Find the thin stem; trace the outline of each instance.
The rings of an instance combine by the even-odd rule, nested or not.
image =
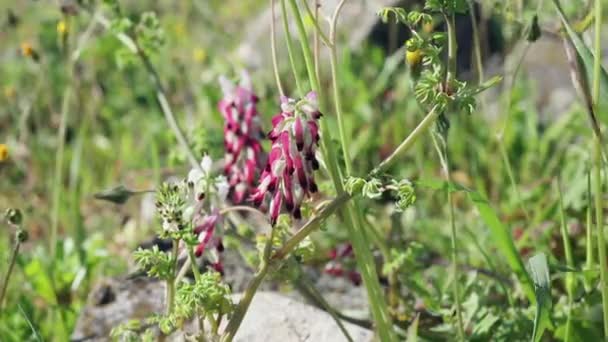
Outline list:
[[[313,40],[314,48],[314,59],[315,71],[317,79],[320,79],[320,65],[319,61],[320,47],[320,39],[319,37],[322,32],[316,29],[313,37],[314,41]],[[315,8],[313,21],[318,27],[319,19],[319,6],[320,8],[319,0],[312,0]],[[305,1],[307,8],[308,10],[308,3]]]
[[[595,24],[594,31],[595,29],[594,42],[594,66],[593,91],[592,95],[595,106],[596,112],[599,108],[600,84],[601,64],[602,53],[601,40],[602,18],[602,0],[595,0]]]
[[[195,281],[196,283],[200,282],[201,278],[200,270],[199,270],[197,262],[196,264],[196,259],[193,246],[189,245],[187,247],[191,268],[194,275]]]
[[[308,15],[312,18],[316,18],[313,20],[313,24],[315,28],[316,33],[323,43],[327,46],[331,46],[331,44],[333,44],[329,38],[325,35],[319,24],[318,17],[318,1],[320,0],[312,0],[316,2],[315,6],[315,14],[313,14],[312,9],[311,11],[310,7],[306,1],[304,1],[304,5]]]
[[[225,330],[224,335],[220,341],[229,342],[233,340],[242,322],[254,296],[266,275],[270,270],[270,261],[274,236],[274,229],[271,229],[268,239],[266,242],[262,258],[260,262],[260,267],[253,278],[250,282],[247,288],[235,310]]]
[[[455,208],[452,191],[448,185],[447,193],[447,197],[449,208],[449,218],[451,230],[451,263],[452,273],[454,277],[452,285],[453,294],[455,302],[458,327],[458,335],[460,342],[465,340],[464,326],[462,316],[462,307],[460,295],[459,277],[459,273],[457,255],[457,234],[455,222]],[[446,137],[437,138],[432,134],[433,141],[439,156],[446,180],[449,184],[452,182],[448,156],[447,141],[445,141]],[[441,138],[441,142],[437,140]]]
[[[299,276],[292,280],[293,285],[298,289],[301,294],[311,302],[314,303],[323,310],[330,314],[330,315],[336,323],[346,339],[350,342],[354,342],[352,338],[342,322],[338,311],[330,305],[306,274],[299,264],[290,258],[290,263],[289,267],[293,267],[298,270]]]
[[[276,19],[275,12],[275,4],[276,0],[270,0],[271,12],[271,32],[270,36],[271,40],[271,49],[273,69],[276,83],[280,93],[281,97],[285,96],[285,94],[281,82],[278,67],[276,48],[276,38],[275,17]]]
[[[279,251],[274,254],[273,259],[282,259],[287,255],[303,240],[319,226],[321,222],[332,214],[352,197],[346,193],[343,193],[335,198],[324,207],[321,211],[306,222],[295,235],[290,238]],[[433,107],[432,109],[412,132],[404,140],[395,150],[394,152],[383,161],[373,170],[369,173],[368,177],[374,177],[386,171],[391,165],[408,151],[420,137],[424,135],[435,121],[439,114],[437,107]]]
[[[603,311],[604,335],[605,339],[608,338],[608,272],[606,262],[606,248],[604,239],[602,185],[601,173],[603,148],[601,135],[596,131],[595,138],[595,154],[594,177],[595,207],[598,245],[600,270],[601,287]],[[595,25],[594,56],[593,99],[593,106],[597,114],[598,113],[600,97],[601,51],[602,9],[602,0],[595,0]]]
[[[515,196],[516,201],[518,202],[522,211],[523,212],[527,222],[530,222],[530,217],[528,212],[522,200],[522,198],[513,173],[511,164],[502,139],[497,141],[500,153],[505,167],[508,175],[509,180]]]
[[[338,5],[335,12],[330,25],[330,59],[332,82],[334,101],[338,124],[341,145],[345,163],[346,175],[348,178],[352,173],[352,162],[348,146],[348,142],[345,131],[344,124],[344,117],[342,109],[342,102],[338,84],[337,67],[338,63],[337,56],[336,29],[337,22],[340,11],[346,0],[342,0]]]
[[[604,334],[605,338],[608,338],[608,272],[606,260],[606,249],[604,235],[603,214],[602,184],[601,173],[602,165],[601,150],[602,148],[599,140],[596,136],[595,140],[595,156],[594,179],[594,190],[596,222],[597,232],[598,255],[600,270],[600,283],[602,298],[604,329]]]
[[[592,221],[593,213],[593,207],[591,187],[591,172],[587,172],[587,199],[586,222],[586,269],[591,270],[594,266],[594,256],[593,233],[593,225]],[[586,290],[590,290],[592,286],[591,282],[586,278],[584,278],[585,288]]]
[[[456,79],[457,65],[457,42],[456,35],[455,14],[453,13],[449,15],[444,14],[444,18],[446,22],[447,26],[448,36],[448,61],[446,79],[446,83],[447,89],[451,89],[451,87]]]
[[[453,290],[455,299],[459,338],[464,341],[464,327],[462,315],[459,280],[459,273],[457,263],[457,235],[455,221],[455,206],[452,191],[448,190],[448,199],[450,210],[449,217],[451,228],[452,271],[454,275]],[[449,166],[447,166],[446,171],[448,182],[451,182],[451,175],[449,170]]]
[[[434,106],[431,110],[408,137],[384,160],[370,173],[370,176],[376,176],[386,171],[395,161],[399,157],[412,147],[419,137],[425,134],[438,117],[440,113],[437,106]]]
[[[61,110],[60,124],[57,137],[57,141],[58,145],[56,153],[55,164],[53,188],[53,207],[51,215],[51,229],[49,242],[50,244],[50,255],[55,257],[55,250],[57,242],[61,193],[63,174],[63,165],[65,144],[65,140],[69,110],[69,106],[72,95],[72,90],[71,85],[68,85],[64,91]],[[67,69],[71,79],[71,65]]]
[[[267,217],[266,214],[255,208],[246,206],[236,205],[237,206],[232,206],[221,209],[219,212],[222,215],[226,214],[230,212],[239,211],[244,211],[254,213],[258,215],[260,215],[265,218]]]
[[[173,312],[175,293],[175,275],[177,263],[178,251],[178,241],[174,240],[172,248],[171,257],[174,264],[172,277],[166,281],[166,314],[168,315]]]
[[[16,262],[17,255],[18,255],[21,243],[17,238],[14,247],[10,257],[8,269],[3,281],[1,290],[0,291],[0,309],[2,309],[6,292],[10,278],[12,274],[13,269]]]
[[[565,214],[563,206],[563,200],[559,175],[556,181],[556,186],[558,190],[559,198],[560,227],[565,253],[567,266],[574,269],[574,263],[570,241],[568,237],[568,234]],[[565,341],[569,342],[572,328],[572,307],[574,300],[575,279],[572,273],[568,272],[565,279],[565,283],[568,299],[567,320],[566,324]]]
[[[285,2],[287,0],[281,0],[281,6],[283,27],[285,32],[286,43],[287,47],[290,64],[293,74],[297,89],[298,89],[298,93],[302,96],[304,95],[304,91],[299,79],[298,71],[296,66],[297,66],[293,50],[294,50],[293,45],[293,40],[289,29],[288,16],[287,10]]]
[[[160,107],[169,126],[175,135],[178,142],[187,156],[190,163],[193,168],[200,168],[200,164],[198,163],[194,153],[187,141],[183,132],[179,126],[170,106],[163,86],[158,73],[149,58],[139,46],[135,40],[127,35],[120,32],[116,34],[117,39],[130,50],[138,55],[150,77],[151,77],[156,91],[156,96]],[[111,24],[106,18],[101,15],[97,15],[93,17],[105,28],[110,30]]]
[[[318,93],[319,89],[319,81],[314,70],[313,59],[311,50],[309,45],[307,41],[307,36],[304,24],[301,16],[299,10],[296,0],[289,0],[293,14],[294,14],[296,24],[300,38],[300,42],[307,71],[310,81],[310,85],[312,90]]]

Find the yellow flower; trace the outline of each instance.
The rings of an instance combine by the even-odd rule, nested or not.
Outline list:
[[[23,42],[22,44],[21,42],[21,52],[23,56],[30,57],[34,56],[35,52],[31,44],[27,42]]]
[[[409,66],[415,66],[417,65],[421,62],[423,55],[421,51],[417,49],[417,50],[412,51],[408,50],[406,52],[406,60]]]
[[[8,147],[4,144],[0,144],[0,162],[2,162],[8,159],[9,155]]]
[[[196,62],[200,63],[206,60],[206,52],[204,49],[200,48],[195,48],[193,51],[193,57]]]
[[[425,22],[422,27],[424,32],[428,33],[432,33],[434,30],[434,24],[431,20],[431,22]]]
[[[66,35],[68,31],[68,27],[67,23],[63,20],[62,20],[57,23],[57,31],[59,35]]]

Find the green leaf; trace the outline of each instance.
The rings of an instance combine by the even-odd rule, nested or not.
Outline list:
[[[550,317],[551,307],[552,309],[550,282],[549,268],[546,256],[544,253],[540,253],[529,259],[529,265],[535,289],[536,303],[536,314],[534,322],[534,328],[532,336],[532,340],[535,342],[540,340],[545,329],[552,326]]]
[[[53,283],[47,272],[47,269],[42,263],[39,259],[33,259],[30,263],[26,265],[24,271],[30,282],[33,285],[34,293],[41,297],[47,302],[56,306],[57,302],[56,295],[53,288]]]
[[[516,275],[525,293],[530,301],[534,303],[535,297],[530,277],[518,252],[509,230],[503,225],[494,209],[490,205],[488,201],[482,195],[459,184],[453,182],[449,182],[430,180],[423,180],[416,182],[416,186],[426,187],[436,190],[440,189],[452,191],[464,191],[475,206],[484,222],[490,231],[493,243],[505,259],[510,268]]]
[[[114,188],[107,190],[102,191],[94,194],[94,198],[100,200],[108,201],[117,204],[121,205],[127,202],[133,195],[137,194],[136,192],[132,191],[121,185]]]
[[[417,342],[418,332],[419,315],[418,314],[412,323],[408,328],[407,337],[406,342]]]
[[[526,270],[523,261],[518,252],[510,232],[499,219],[497,214],[482,195],[476,192],[468,191],[467,193],[469,198],[477,208],[483,220],[490,230],[493,240],[499,251],[505,258],[511,269],[516,275],[524,291],[532,303],[534,300],[534,293],[531,285],[530,276]]]

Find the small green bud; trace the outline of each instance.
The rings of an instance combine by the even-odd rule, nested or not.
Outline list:
[[[5,214],[5,218],[9,224],[17,226],[21,225],[23,218],[21,211],[18,209],[12,208],[10,208],[6,210]]]
[[[23,243],[27,241],[29,237],[29,235],[27,231],[20,229],[18,230],[17,231],[15,237],[16,237],[16,241],[19,243]]]
[[[379,198],[382,194],[383,193],[382,184],[378,179],[374,178],[364,184],[362,191],[363,196],[373,199]]]
[[[349,178],[345,180],[345,184],[344,184],[346,192],[350,195],[357,194],[361,192],[366,183],[364,179],[356,177],[349,177]]]
[[[394,181],[397,189],[397,193],[398,199],[396,205],[398,211],[402,211],[413,204],[415,202],[416,198],[415,190],[413,185],[408,179],[404,179],[398,182]]]

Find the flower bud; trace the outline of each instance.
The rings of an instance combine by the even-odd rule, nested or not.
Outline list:
[[[18,209],[12,208],[10,208],[6,210],[5,214],[5,218],[9,224],[16,226],[20,226],[22,224],[23,218],[21,211]]]

